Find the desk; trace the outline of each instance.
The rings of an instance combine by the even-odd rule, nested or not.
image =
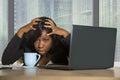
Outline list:
[[[32,68],[27,68],[25,69],[8,69],[0,70],[0,80],[120,80],[120,68],[102,69],[96,70],[68,70],[70,71],[64,70],[54,70],[48,69]]]

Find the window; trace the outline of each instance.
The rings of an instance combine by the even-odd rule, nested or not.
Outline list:
[[[117,28],[117,37],[116,50],[115,57],[115,61],[120,61],[120,53],[119,55],[120,51],[120,7],[119,3],[120,5],[120,0],[99,0],[100,8],[99,6],[100,10],[99,9],[100,13],[99,17],[101,17],[99,19],[100,23],[99,21],[101,27],[102,26],[109,27],[113,27]]]
[[[3,51],[5,48],[7,44],[8,40],[8,33],[7,30],[8,32],[7,28],[8,30],[7,25],[8,25],[7,22],[8,24],[7,19],[7,0],[0,0],[0,60],[3,52]]]
[[[73,16],[72,14],[73,20],[73,24],[86,25],[93,25],[93,7],[92,9],[93,5],[92,7],[93,3],[93,0],[73,0],[73,1],[72,5],[73,3],[72,7],[73,5],[72,10]]]
[[[14,18],[15,22],[14,24],[15,28],[15,34],[17,30],[22,26],[26,24],[32,20],[30,19],[36,18],[34,17],[47,16],[51,18],[56,22],[58,26],[63,27],[69,30],[69,29],[72,24],[72,0],[33,0],[35,1],[31,0],[14,0],[15,6],[14,5],[15,9],[14,13],[15,15],[15,20]]]

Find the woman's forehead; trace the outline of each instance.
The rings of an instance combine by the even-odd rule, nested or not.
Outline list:
[[[38,37],[41,38],[51,38],[46,31],[42,31],[42,34]]]
[[[47,33],[48,34],[46,30],[43,30],[41,35],[46,35],[47,37]]]

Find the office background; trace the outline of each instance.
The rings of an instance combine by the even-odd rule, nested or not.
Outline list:
[[[115,62],[120,62],[120,0],[0,0],[0,60],[2,55],[2,54],[7,44],[20,27],[30,22],[33,18],[41,16],[47,16],[53,19],[57,24],[57,25],[66,29],[69,31],[71,31],[72,24],[86,25],[90,25],[108,27],[113,27],[117,28],[117,38],[116,47],[115,58]]]

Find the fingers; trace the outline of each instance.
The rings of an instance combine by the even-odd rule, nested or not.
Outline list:
[[[31,29],[29,30],[35,30],[37,29],[32,26],[28,27]]]
[[[35,30],[37,29],[32,26],[38,24],[38,20],[39,21],[41,20],[38,18],[34,18],[36,19],[31,20],[31,22],[21,28],[20,28],[19,32],[21,33],[25,33],[31,30]]]
[[[56,24],[52,23],[54,22],[48,19],[47,18],[45,24],[54,25]]]
[[[45,27],[53,29],[57,26],[53,23],[54,22],[48,19],[46,19],[45,26]]]
[[[46,35],[49,36],[55,33],[53,32],[49,33]]]
[[[34,25],[38,24],[39,21],[42,21],[38,18],[36,18],[31,21],[32,25]]]

